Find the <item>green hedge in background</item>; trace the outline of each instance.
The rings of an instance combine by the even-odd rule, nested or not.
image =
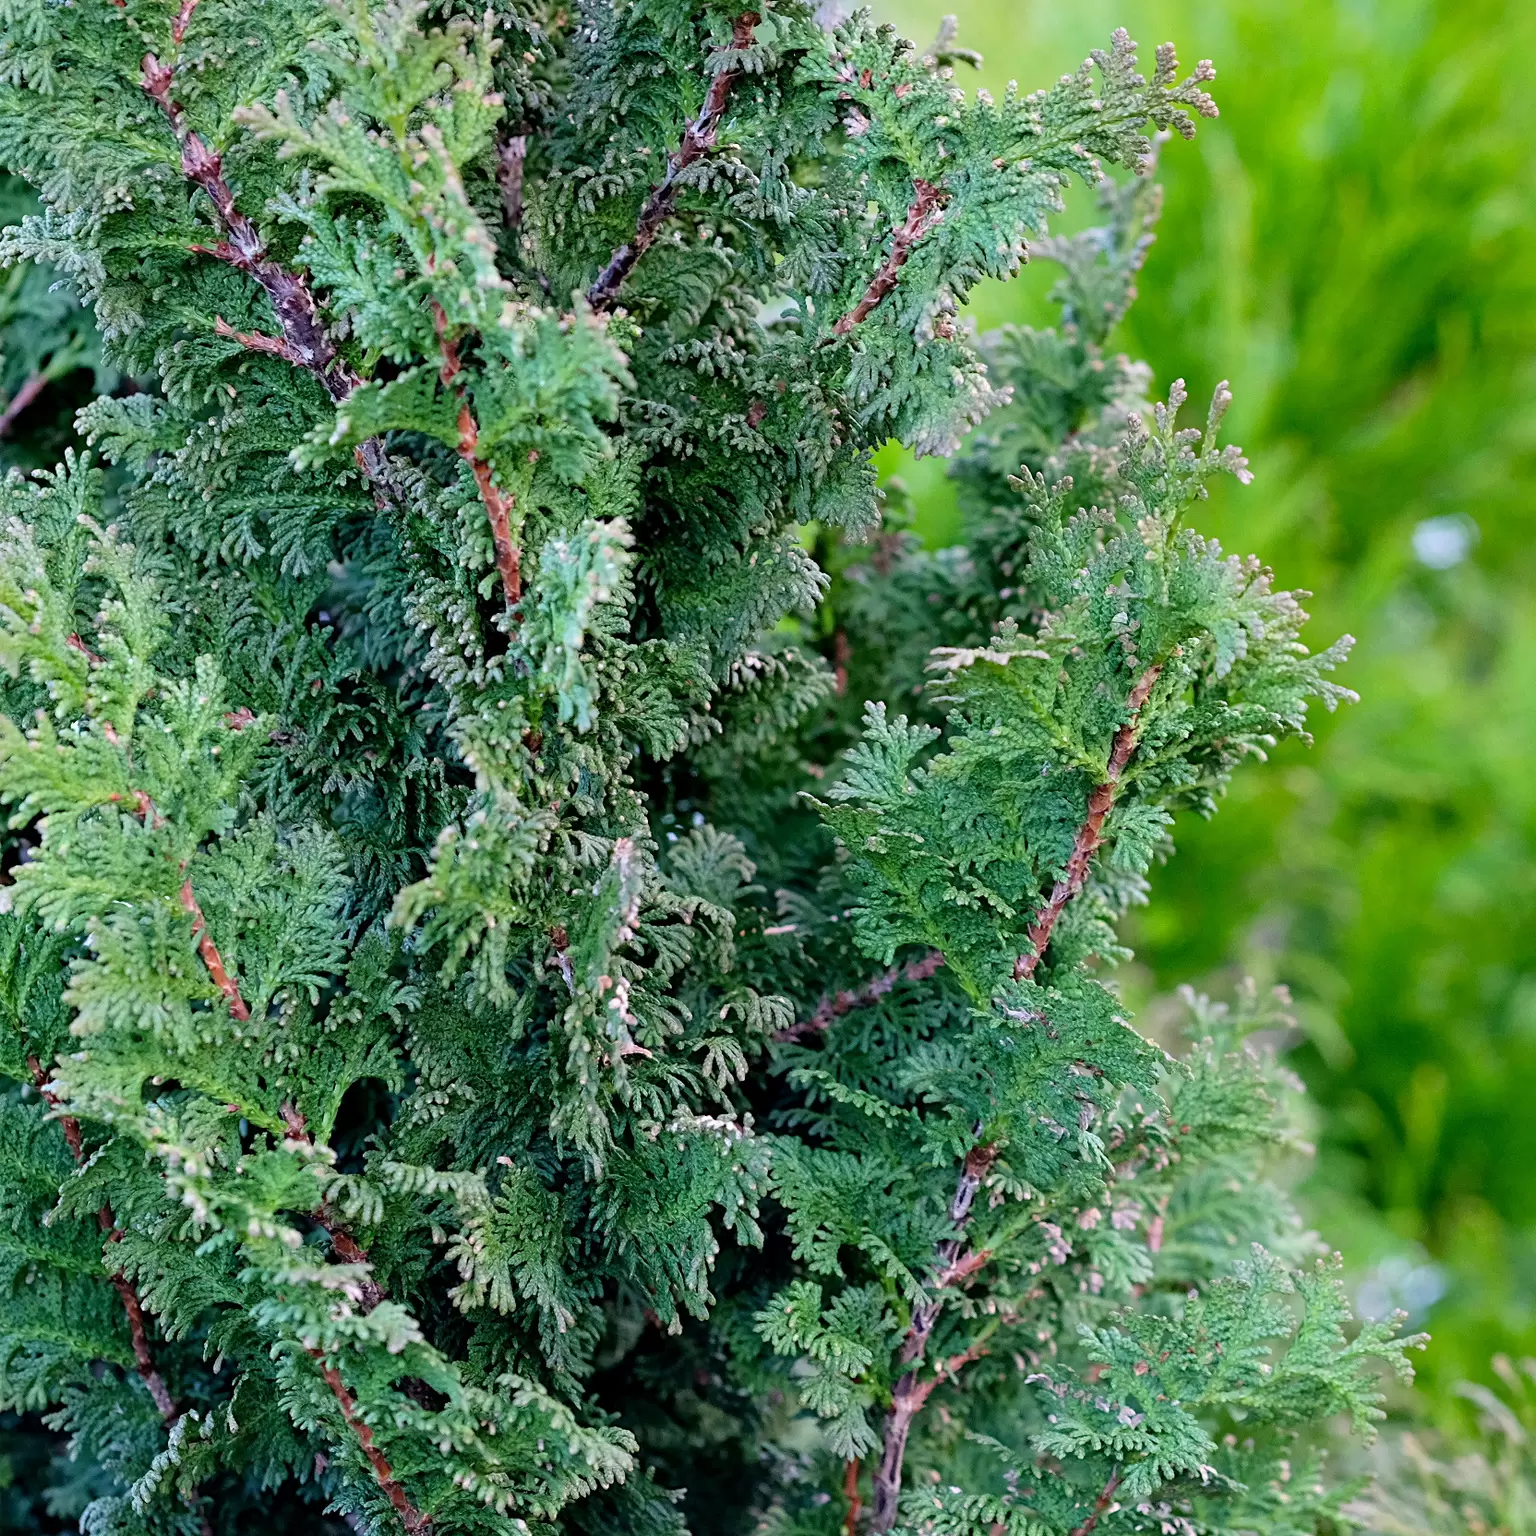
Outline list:
[[[975,82],[995,87],[1068,69],[1114,24],[1217,62],[1221,116],[1188,152],[1166,158],[1164,224],[1121,343],[1202,400],[1221,376],[1234,383],[1231,435],[1252,457],[1257,484],[1218,492],[1207,522],[1232,549],[1263,548],[1283,581],[1315,589],[1319,633],[1348,629],[1360,638],[1347,678],[1364,702],[1320,725],[1317,751],[1285,750],[1239,785],[1222,817],[1180,834],[1180,857],[1164,870],[1136,937],[1142,990],[1248,973],[1291,985],[1311,1040],[1297,1059],[1319,1105],[1320,1172],[1308,1190],[1318,1224],[1371,1266],[1358,1280],[1367,1304],[1408,1306],[1436,1334],[1421,1380],[1448,1412],[1453,1381],[1487,1374],[1494,1350],[1536,1348],[1536,553],[1536,95],[1536,6],[1514,0],[1072,0],[963,0],[959,37],[986,55]],[[951,538],[953,495],[940,464],[886,461],[915,491],[921,529],[937,545]],[[973,305],[978,324],[1046,320],[1044,271]],[[951,2],[881,0],[880,11],[912,36],[930,34]]]

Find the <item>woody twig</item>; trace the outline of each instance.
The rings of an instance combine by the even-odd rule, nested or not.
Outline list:
[[[713,148],[730,93],[743,74],[740,64],[729,64],[714,75],[699,115],[686,126],[678,151],[670,157],[664,178],[652,189],[640,211],[633,237],[614,251],[607,265],[587,290],[587,301],[595,311],[611,307],[629,273],[655,240],[668,219],[675,212],[683,174]],[[733,26],[731,52],[739,54],[750,46],[761,16],[751,10],[741,13]]]

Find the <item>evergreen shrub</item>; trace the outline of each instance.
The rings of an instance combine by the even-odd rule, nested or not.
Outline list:
[[[1379,1418],[1378,1361],[1407,1372],[1394,1324],[1359,1326],[1272,1175],[1295,1145],[1279,1000],[1189,1001],[1189,1047],[1173,1056],[1134,1029],[1113,986],[1117,926],[1183,810],[1211,812],[1230,773],[1345,696],[1329,676],[1345,648],[1306,649],[1299,597],[1187,524],[1212,478],[1248,470],[1217,438],[1225,386],[1197,429],[1105,340],[1128,304],[1156,212],[1153,142],[1213,114],[1207,63],[1182,78],[1170,47],[1143,77],[1126,34],[1043,93],[965,96],[948,32],[925,54],[861,14],[828,28],[799,0],[748,11],[668,0],[427,10],[420,0],[8,0],[0,49],[0,160],[42,199],[0,242],[7,263],[45,263],[90,305],[120,387],[79,412],[89,453],[0,488],[0,791],[7,804],[0,972],[0,1399],[28,1478],[12,1520],[105,1533],[292,1531],[922,1533],[986,1536],[1305,1531],[1346,1517],[1314,1449],[1324,1420]],[[963,458],[965,546],[928,554],[877,489],[869,454],[888,439]],[[977,280],[1012,275],[1029,253],[1060,263],[1061,327],[974,339],[958,312]],[[1100,186],[1104,224],[1068,240],[1046,233],[1071,178]]]

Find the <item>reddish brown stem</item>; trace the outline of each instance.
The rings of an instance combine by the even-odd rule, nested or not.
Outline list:
[[[282,340],[233,331],[219,318],[215,328],[256,350],[276,355],[316,376],[333,402],[343,401],[364,381],[338,353],[329,338],[313,294],[304,275],[274,262],[256,226],[237,206],[232,189],[222,175],[222,161],[188,125],[181,105],[171,96],[175,70],[149,52],[143,57],[141,87],[163,111],[180,145],[182,171],[187,180],[204,191],[213,204],[223,239],[213,246],[195,245],[192,249],[215,257],[252,277],[267,295],[282,332]],[[381,497],[388,478],[388,465],[381,439],[370,438],[357,449],[359,467]],[[185,0],[172,30],[178,47],[198,0]]]
[[[954,1380],[965,1365],[986,1356],[990,1351],[983,1345],[975,1343],[966,1349],[948,1357],[938,1365],[935,1375],[919,1383],[914,1395],[916,1409],[920,1410],[936,1388],[947,1379]]]
[[[843,1524],[845,1536],[855,1536],[857,1524],[862,1512],[862,1503],[859,1490],[859,1478],[861,1463],[857,1457],[846,1462],[844,1484],[844,1494],[847,1501],[847,1507]]]
[[[490,466],[478,456],[479,430],[471,406],[456,383],[462,370],[456,343],[448,334],[446,315],[435,299],[432,305],[442,359],[440,377],[445,387],[453,389],[460,399],[458,452],[460,457],[471,469],[491,528],[496,561],[508,607],[514,610],[521,599],[520,551],[512,538],[511,513],[516,500],[495,485]]]
[[[431,1529],[431,1518],[417,1510],[396,1477],[388,1460],[375,1443],[370,1427],[358,1417],[355,1401],[336,1369],[328,1363],[320,1350],[311,1348],[309,1352],[319,1365],[322,1376],[336,1400],[344,1422],[357,1441],[372,1470],[375,1480],[401,1518],[404,1529],[409,1533],[423,1532]]]
[[[305,366],[304,359],[286,338],[268,336],[260,332],[242,332],[230,326],[221,315],[216,315],[214,327],[216,334],[236,341],[250,350],[277,357],[296,366]]]
[[[59,1123],[77,1166],[85,1161],[82,1133],[78,1120],[74,1116],[60,1115]],[[49,1077],[39,1058],[35,1055],[29,1054],[26,1059],[29,1072],[39,1094],[49,1102],[53,1102]]]
[[[182,908],[193,920],[193,936],[197,943],[198,953],[214,983],[224,997],[231,1016],[243,1022],[250,1020],[250,1013],[241,993],[238,983],[225,966],[221,955],[207,927],[205,917],[193,891],[190,876],[185,876],[178,896]],[[146,827],[162,825],[149,795],[143,790],[134,789],[129,792],[136,810]],[[243,730],[244,721],[230,727]],[[126,797],[115,794],[109,798],[116,801]]]
[[[0,438],[7,436],[19,417],[43,391],[48,381],[43,372],[34,372],[18,388],[15,394],[0,413]]]
[[[897,286],[899,274],[917,243],[933,228],[942,215],[944,196],[939,187],[920,178],[914,178],[915,195],[903,223],[893,234],[891,250],[856,305],[837,320],[832,328],[834,335],[846,336],[869,315]]]
[[[146,827],[157,827],[163,825],[163,821],[154,810],[153,802],[147,793],[141,790],[133,789],[126,793],[114,792],[107,796],[107,802],[115,804],[132,803],[135,812]],[[117,744],[117,739],[114,732],[107,737],[113,744]]]
[[[194,895],[190,878],[186,878],[180,890],[180,900],[183,910],[193,918],[193,933],[197,941],[198,951],[211,978],[225,999],[231,1016],[243,1022],[249,1020],[250,1012],[242,996],[237,982],[226,969],[217,947],[207,929],[204,915]]]
[[[514,609],[521,599],[520,551],[512,537],[510,512],[515,500],[495,486],[489,466],[477,456],[478,430],[469,406],[464,404],[459,413],[459,454],[470,466],[491,527],[496,561],[508,607]]]
[[[898,1513],[905,1450],[911,1425],[938,1381],[923,1382],[919,1365],[942,1310],[942,1301],[936,1297],[915,1306],[897,1361],[905,1368],[893,1388],[891,1405],[884,1424],[881,1460],[873,1476],[874,1499],[871,1529],[878,1534],[891,1530]],[[954,1232],[935,1247],[935,1290],[953,1282],[955,1275],[973,1273],[980,1263],[967,1266],[961,1253],[974,1199],[998,1155],[996,1146],[983,1145],[972,1148],[965,1158],[948,1211]]]
[[[1070,1536],[1091,1536],[1101,1517],[1110,1509],[1121,1480],[1121,1473],[1118,1467],[1110,1476],[1104,1488],[1096,1499],[1093,1507],[1086,1519],[1070,1533]]]
[[[121,1298],[129,1325],[131,1342],[136,1367],[158,1411],[167,1423],[173,1423],[178,1416],[177,1406],[155,1365],[147,1334],[141,1300],[132,1282],[118,1270],[109,1279]],[[86,1157],[80,1124],[74,1116],[61,1115],[58,1120],[76,1165],[85,1163]],[[37,1091],[51,1103],[52,1099],[48,1075],[37,1055],[28,1055],[27,1065]],[[98,1224],[106,1235],[104,1247],[122,1239],[124,1234],[117,1226],[109,1203],[104,1203],[98,1211]]]
[[[361,1265],[369,1263],[368,1255],[345,1228],[335,1223],[323,1211],[318,1219],[321,1225],[331,1237],[333,1252],[342,1263]],[[372,1312],[384,1299],[386,1293],[370,1273],[361,1281],[359,1305],[364,1312]]]
[[[172,41],[179,48],[184,39],[199,0],[183,0],[179,11],[172,24]]]
[[[313,1219],[331,1237],[333,1252],[340,1261],[347,1264],[367,1264],[369,1260],[367,1253],[344,1227],[336,1221],[324,1204]],[[305,1117],[291,1101],[283,1100],[278,1109],[288,1135],[292,1140],[314,1145]],[[359,1303],[364,1312],[372,1312],[384,1298],[385,1291],[370,1274],[361,1281]]]
[[[654,242],[664,224],[675,210],[683,173],[713,148],[730,92],[743,73],[739,65],[729,65],[714,75],[699,115],[686,127],[678,151],[670,157],[664,178],[651,191],[640,211],[633,237],[614,251],[609,262],[587,290],[587,302],[597,311],[611,306],[630,271]],[[751,10],[741,13],[733,27],[731,49],[738,54],[750,46],[760,15]]]
[[[837,1019],[854,1009],[870,1005],[889,993],[899,981],[919,982],[928,979],[944,965],[944,957],[939,951],[931,951],[917,960],[887,970],[855,990],[843,991],[823,997],[811,1018],[777,1031],[773,1039],[782,1042],[796,1041],[824,1032]]]
[[[222,156],[210,149],[187,123],[182,107],[171,95],[175,71],[151,54],[143,56],[141,86],[165,113],[180,146],[182,171],[187,180],[204,191],[213,203],[224,238],[214,247],[194,247],[251,276],[265,291],[278,318],[291,360],[313,373],[324,385],[333,400],[340,402],[356,388],[361,379],[337,354],[328,337],[315,300],[305,278],[272,260],[257,227],[237,206],[232,189],[222,175]]]
[[[1114,735],[1103,781],[1092,791],[1066,867],[1028,933],[1033,952],[1019,957],[1013,969],[1016,980],[1032,977],[1060,915],[1084,887],[1093,855],[1100,845],[1103,824],[1114,803],[1137,743],[1141,712],[1161,672],[1161,663],[1146,668],[1127,698],[1128,719]],[[888,1531],[896,1520],[905,1448],[912,1421],[938,1381],[922,1382],[916,1370],[942,1306],[936,1299],[916,1308],[898,1359],[909,1366],[896,1383],[886,1421],[881,1463],[875,1475],[874,1532]],[[971,1277],[991,1257],[985,1250],[962,1254],[963,1233],[974,1197],[997,1155],[995,1147],[974,1147],[965,1160],[949,1213],[958,1232],[938,1246],[933,1284],[937,1290]],[[1071,1536],[1089,1536],[1118,1486],[1118,1473],[1109,1483],[1089,1519]]]
[[[1017,981],[1030,978],[1041,960],[1059,916],[1085,885],[1094,854],[1100,845],[1103,824],[1120,791],[1122,777],[1136,748],[1141,712],[1161,672],[1161,662],[1148,667],[1135,684],[1126,700],[1129,717],[1115,735],[1103,779],[1091,792],[1084,821],[1079,828],[1067,864],[1028,932],[1031,951],[1016,958],[1012,974]]]
[[[948,1266],[938,1272],[932,1283],[937,1287],[944,1288],[958,1285],[968,1280],[990,1261],[993,1252],[989,1249],[978,1249],[958,1254]]]
[[[178,1415],[177,1407],[163,1379],[155,1368],[145,1326],[142,1304],[134,1285],[120,1272],[112,1276],[111,1283],[120,1295],[128,1319],[136,1367],[163,1419],[168,1423],[174,1422]],[[121,1235],[114,1227],[111,1240]]]
[[[103,658],[88,647],[78,635],[72,633],[66,639],[66,645],[82,654],[91,665],[99,666],[103,664]]]

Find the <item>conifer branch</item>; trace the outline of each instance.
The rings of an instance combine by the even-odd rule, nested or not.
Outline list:
[[[331,1239],[333,1251],[342,1263],[350,1265],[366,1265],[370,1263],[368,1253],[355,1239],[345,1227],[335,1220],[328,1206],[323,1203],[313,1218]],[[311,1148],[316,1144],[314,1138],[308,1130],[305,1116],[291,1101],[285,1100],[278,1109],[289,1139]],[[385,1291],[370,1274],[363,1278],[359,1288],[359,1304],[365,1313],[373,1311],[385,1297]]]
[[[964,1366],[988,1355],[990,1351],[984,1343],[977,1342],[941,1361],[937,1367],[934,1375],[920,1383],[914,1396],[918,1409],[923,1406],[936,1388],[946,1380],[955,1380]]]
[[[847,336],[896,288],[900,272],[917,244],[942,217],[946,196],[939,187],[920,178],[914,178],[915,195],[904,222],[894,233],[890,252],[854,307],[838,319],[832,327],[834,336]]]
[[[193,920],[193,935],[197,942],[198,951],[211,978],[225,999],[231,1016],[243,1022],[249,1021],[250,1013],[236,980],[227,970],[215,943],[208,931],[204,914],[194,895],[190,877],[184,880],[179,896],[182,908]]]
[[[119,1271],[111,1277],[111,1283],[121,1298],[128,1321],[136,1367],[162,1419],[172,1424],[179,1415],[177,1406],[155,1365],[148,1340],[141,1301],[135,1286]],[[118,1241],[123,1234],[114,1227],[106,1242]],[[110,1207],[103,1207],[103,1212],[110,1218]]]
[[[199,1318],[228,1268],[185,1223],[143,1297],[121,1275],[60,1331],[50,1299],[113,1269],[114,1209],[189,1198],[252,1234],[252,1327],[231,1328],[209,1409],[269,1385],[271,1342],[309,1353],[308,1392],[276,1405],[321,1447],[354,1524],[414,1532],[600,1522],[569,1506],[600,1486],[617,1528],[644,1524],[654,1468],[611,1411],[655,1383],[633,1356],[597,1371],[591,1349],[611,1282],[633,1293],[675,1380],[674,1322],[711,1312],[707,1273],[722,1225],[748,1250],[771,1198],[799,1245],[753,1327],[825,1429],[843,1536],[896,1527],[912,1426],[942,1479],[922,1496],[939,1525],[976,1524],[945,1424],[979,1428],[1021,1388],[976,1361],[1009,1325],[1059,1344],[1035,1456],[1083,1456],[1071,1536],[1098,1536],[1135,1464],[1152,1498],[1200,1473],[1230,1385],[1140,1347],[1169,1321],[1099,1253],[1103,1223],[1151,1257],[1206,1141],[1192,1124],[1186,1161],[1155,1164],[1162,1124],[1199,1118],[1089,963],[1114,953],[1109,923],[1069,921],[1077,895],[1111,917],[1093,876],[1109,849],[1133,881],[1191,781],[1215,790],[1253,745],[1297,733],[1308,699],[1343,697],[1299,641],[1301,610],[1251,563],[1207,558],[1175,526],[1212,474],[1246,474],[1238,451],[1175,429],[1183,388],[1128,432],[1094,337],[1128,303],[1150,206],[1133,182],[1110,192],[1111,226],[1060,246],[1068,321],[1048,359],[995,352],[945,319],[981,278],[1007,279],[1071,170],[1141,162],[1146,127],[1205,110],[1168,49],[1144,77],[1126,35],[1045,93],[969,102],[948,82],[949,32],[924,56],[865,16],[827,33],[733,0],[702,50],[645,6],[586,6],[577,26],[477,23],[358,0],[334,26],[312,0],[261,35],[277,80],[320,25],[337,57],[316,89],[238,114],[284,148],[237,197],[217,105],[264,95],[239,50],[192,53],[203,0],[170,0],[118,85],[160,139],[193,261],[238,296],[205,308],[206,347],[181,347],[186,308],[142,266],[155,209],[117,196],[140,162],[101,83],[123,43],[119,11],[19,0],[31,56],[72,66],[0,83],[9,164],[78,189],[81,217],[7,237],[92,272],[173,404],[101,399],[84,418],[128,488],[178,476],[177,494],[121,497],[124,544],[71,531],[104,526],[102,474],[78,462],[5,488],[0,640],[8,672],[56,680],[59,718],[96,719],[97,730],[30,729],[30,689],[4,706],[0,797],[30,824],[0,950],[0,995],[91,1031],[90,1048],[51,1071],[61,1110],[112,1101],[114,1152],[187,1146],[196,1180],[154,1158],[99,1165],[73,1117],[60,1126],[102,1209],[39,1252],[62,1276],[7,1298],[6,1339],[64,1339],[26,1391],[94,1390],[100,1354],[187,1382],[176,1320]],[[868,565],[873,599],[828,611],[826,661],[765,637],[826,593],[792,530],[808,511],[841,528],[870,518],[869,451],[892,435],[920,451],[957,442],[1002,386],[1031,413],[1042,388],[1125,468],[1110,516],[973,455],[963,580],[888,532]],[[94,1458],[103,1498],[174,1499],[178,1479],[218,1476],[226,1526],[302,1505],[280,1420],[271,1435],[214,1436],[176,1470]],[[741,974],[734,938],[758,907],[751,847],[768,815],[791,902],[857,888],[840,921],[867,969],[821,974],[815,947]],[[503,255],[589,271],[593,200],[619,219],[590,300],[611,313],[642,260],[650,343],[540,304],[504,306]],[[1343,1320],[1326,1280],[1222,1243],[1162,1245],[1155,1280],[1280,1296],[1290,1281]],[[800,745],[850,726],[851,657],[885,658],[862,738],[812,821],[778,814],[802,790]],[[751,246],[720,242],[703,286],[685,226],[732,215],[729,138],[770,149]],[[52,1129],[22,1108],[3,1140],[34,1221],[76,1173]],[[253,715],[231,707],[253,647],[283,678],[279,740],[304,742],[294,787],[257,755]],[[1397,1347],[1367,1326],[1337,1363],[1283,1383],[1287,1403],[1371,1416],[1357,1362]],[[742,305],[778,303],[786,273],[796,290],[838,282],[815,348],[772,324],[742,353]],[[957,647],[944,726],[895,716],[931,640],[986,636],[986,651]],[[476,480],[470,507],[440,473],[398,484],[383,442],[436,438]],[[203,981],[166,1030],[147,1028],[166,940],[184,959],[188,930]],[[358,517],[323,488],[343,441],[390,517]],[[499,584],[519,628],[515,668],[480,648],[481,589]],[[732,1077],[790,1111],[778,1138],[715,1110]],[[265,381],[240,395],[240,431],[216,431],[178,403],[224,395],[234,367]],[[996,620],[1020,592],[1075,644],[1048,654]],[[217,582],[195,636],[168,635],[160,592]],[[313,246],[267,245],[266,198],[302,200]],[[733,1351],[745,1301],[779,1276],[745,1262],[725,1275]],[[1066,1322],[1137,1334],[1098,1374]],[[887,127],[906,156],[872,226],[866,200]],[[763,1032],[804,1062],[779,1085],[752,1077]],[[82,570],[106,589],[98,625],[72,634]],[[999,506],[1017,489],[1030,505],[1024,570]],[[414,349],[407,377],[366,380],[360,360]],[[818,1257],[851,1229],[871,1238],[838,1276]],[[960,1001],[942,966],[999,1027],[952,1030]],[[915,318],[936,303],[946,365],[936,370]],[[888,1289],[893,1254],[919,1274],[915,1308]],[[209,838],[231,889],[209,925]],[[316,678],[312,613],[343,642]],[[392,1228],[424,1235],[401,1268],[385,1249]],[[79,937],[61,986],[54,913]],[[915,1178],[933,1229],[909,1252]],[[410,225],[402,249],[358,199]],[[1281,1230],[1241,1209],[1239,1242]],[[293,447],[295,411],[332,417]],[[142,1221],[116,1251],[136,1279]],[[180,1085],[172,1099],[139,1104],[146,1080]],[[720,722],[720,755],[694,729],[705,712]],[[961,1166],[932,1163],[957,1126]],[[290,464],[318,474],[274,499]],[[447,983],[452,1005],[404,1016]],[[1216,1344],[1248,1357],[1247,1322]],[[367,1137],[363,1167],[329,1154]],[[859,229],[862,263],[833,277]],[[186,1028],[208,1070],[187,1074]],[[84,355],[55,346],[52,378]],[[1165,655],[1153,635],[1200,637]],[[419,313],[424,276],[444,307]]]
[[[273,260],[255,224],[240,210],[222,171],[222,160],[187,123],[183,109],[173,97],[174,69],[147,52],[142,61],[141,87],[163,111],[180,146],[183,176],[208,195],[225,238],[213,246],[195,245],[192,250],[211,255],[253,278],[266,294],[283,333],[281,340],[254,333],[240,333],[216,316],[215,330],[254,350],[278,356],[315,376],[334,403],[344,400],[364,381],[332,345],[307,278]],[[382,498],[388,483],[388,465],[382,441],[371,437],[355,450],[358,467]],[[173,40],[179,45],[198,0],[185,0],[173,26]]]
[[[179,893],[180,906],[193,920],[193,933],[200,956],[211,978],[225,999],[232,1017],[247,1023],[251,1015],[236,978],[230,973],[207,927],[205,916],[195,896],[190,877],[185,877]],[[369,1257],[345,1228],[321,1215],[320,1224],[330,1236],[338,1258],[346,1264],[366,1264]],[[285,1103],[280,1110],[291,1137],[314,1145],[303,1116],[293,1105]],[[130,1324],[135,1330],[135,1353],[142,1373],[148,1356],[136,1294],[129,1309]],[[362,1281],[360,1301],[365,1311],[373,1311],[385,1294],[371,1274]],[[141,819],[149,826],[160,821],[149,797],[142,789],[129,792]],[[64,1131],[78,1162],[84,1159],[79,1123],[69,1116],[64,1121]],[[248,710],[226,718],[235,729],[243,729],[250,719]],[[124,1292],[125,1306],[129,1303],[128,1292]],[[42,1070],[34,1064],[34,1076]],[[157,1395],[156,1403],[166,1411]],[[121,1275],[112,1282],[119,1285]]]
[[[281,327],[290,359],[316,376],[336,403],[346,398],[362,380],[340,357],[329,338],[307,279],[273,260],[255,224],[239,209],[232,190],[222,173],[222,160],[187,123],[183,109],[171,95],[175,71],[149,52],[142,60],[142,88],[165,114],[180,147],[183,176],[204,191],[214,206],[223,238],[214,246],[194,246],[253,278],[267,295]]]
[[[350,1265],[370,1265],[369,1255],[344,1226],[335,1222],[323,1208],[316,1220],[330,1237],[335,1255],[342,1263]],[[385,1298],[386,1292],[370,1272],[362,1279],[359,1289],[359,1306],[364,1313],[372,1312]]]
[[[103,658],[86,646],[78,634],[72,633],[65,640],[66,645],[83,655],[91,664],[99,666],[103,664]]]
[[[415,1508],[396,1476],[387,1458],[374,1442],[371,1428],[358,1415],[355,1400],[339,1374],[318,1348],[310,1348],[308,1352],[319,1364],[322,1376],[338,1404],[343,1420],[356,1439],[370,1466],[375,1480],[401,1518],[406,1533],[426,1532],[432,1528],[431,1518]]]
[[[897,1518],[905,1450],[913,1420],[938,1382],[923,1382],[918,1368],[942,1309],[942,1301],[935,1297],[916,1305],[897,1359],[906,1368],[895,1384],[882,1435],[882,1455],[874,1475],[873,1532],[889,1532]],[[998,1157],[998,1148],[990,1144],[973,1147],[964,1160],[948,1212],[955,1234],[936,1245],[934,1289],[939,1289],[979,1267],[979,1263],[965,1268],[961,1252],[974,1198]]]
[[[712,149],[730,92],[744,72],[738,63],[720,70],[713,78],[700,113],[686,128],[678,151],[670,157],[664,179],[652,189],[639,214],[633,237],[614,251],[609,262],[587,290],[587,303],[598,312],[611,306],[631,270],[648,249],[675,210],[683,173]],[[757,12],[746,10],[734,21],[730,50],[738,54],[749,47],[760,18]]]
[[[1117,1466],[1108,1479],[1085,1520],[1071,1532],[1069,1536],[1091,1536],[1103,1514],[1109,1511],[1121,1481],[1121,1468]]]
[[[1093,854],[1100,845],[1103,824],[1114,802],[1137,743],[1141,712],[1163,668],[1157,662],[1142,672],[1127,698],[1128,719],[1115,734],[1102,782],[1091,792],[1084,821],[1078,829],[1066,868],[1028,933],[1034,949],[1014,962],[1014,979],[1029,979],[1037,966],[1060,915],[1084,887]],[[874,1532],[888,1531],[896,1518],[905,1448],[911,1424],[934,1386],[922,1384],[913,1365],[898,1379],[886,1423],[881,1462],[875,1476]],[[974,1197],[997,1155],[996,1147],[974,1147],[965,1160],[950,1207],[951,1221],[961,1230],[967,1224]],[[962,1239],[958,1234],[938,1244],[934,1288],[941,1289],[969,1278],[991,1257],[984,1251],[962,1254]],[[943,1306],[936,1298],[916,1308],[898,1359],[902,1362],[918,1362]],[[1096,1515],[1081,1536],[1091,1531]]]
[[[172,23],[172,41],[179,48],[184,39],[199,0],[183,0],[180,8]]]
[[[775,1032],[773,1039],[781,1043],[796,1041],[822,1033],[846,1013],[874,1003],[889,993],[901,981],[917,982],[929,979],[944,965],[944,957],[939,951],[930,951],[919,959],[887,970],[855,990],[846,990],[824,996],[810,1019],[787,1026]]]
[[[1103,780],[1090,794],[1085,819],[1079,828],[1067,864],[1029,930],[1030,952],[1016,958],[1013,974],[1016,981],[1031,978],[1044,953],[1059,916],[1084,887],[1094,853],[1100,845],[1103,824],[1119,793],[1120,781],[1134,751],[1138,736],[1141,711],[1163,669],[1160,662],[1148,667],[1130,691],[1127,701],[1129,719],[1116,731]]]
[[[471,470],[491,528],[496,562],[508,608],[514,611],[522,597],[521,552],[512,535],[511,514],[516,499],[496,486],[489,464],[478,455],[479,428],[468,399],[455,384],[462,370],[456,343],[447,333],[446,314],[434,299],[433,310],[441,356],[440,377],[444,386],[454,391],[460,402],[458,417],[458,454]]]
[[[179,902],[184,912],[193,919],[192,931],[199,955],[216,987],[224,997],[231,1015],[242,1022],[249,1022],[250,1014],[236,979],[227,969],[215,942],[208,930],[205,916],[195,896],[190,877],[182,864],[183,882],[178,894]],[[125,795],[114,792],[107,800],[118,803],[131,799],[135,812],[147,828],[164,825],[148,794],[140,789],[132,789]],[[239,714],[225,718],[232,729],[243,729],[249,718],[249,712],[243,712],[247,719],[241,720]],[[98,665],[101,660],[82,645],[77,647]]]
[[[59,1123],[75,1162],[80,1165],[85,1159],[82,1131],[78,1119],[68,1115],[59,1115]],[[37,1055],[28,1054],[27,1059],[28,1070],[39,1093],[49,1102],[53,1102],[50,1080]]]
[[[249,350],[277,357],[299,367],[305,366],[305,361],[285,337],[272,337],[260,332],[242,332],[231,327],[221,315],[215,315],[214,331],[217,335],[234,340]]]
[[[414,1509],[387,1460],[374,1443],[370,1427],[357,1416],[355,1401],[336,1370],[327,1362],[322,1351],[312,1347],[307,1351],[321,1366],[322,1375],[336,1399],[344,1422],[357,1440],[379,1484],[401,1517],[407,1532],[430,1530],[431,1520]],[[324,1204],[314,1218],[330,1238],[335,1255],[344,1265],[368,1265],[368,1254],[344,1226],[335,1221]],[[286,1102],[279,1108],[290,1138],[313,1147],[314,1143],[303,1114],[291,1102]],[[365,1314],[373,1311],[384,1299],[384,1291],[370,1272],[359,1285],[358,1303]]]

